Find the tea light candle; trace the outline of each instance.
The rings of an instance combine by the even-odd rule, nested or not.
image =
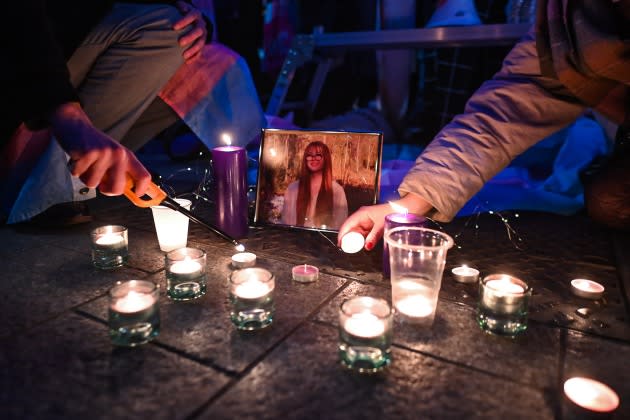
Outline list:
[[[481,304],[484,308],[492,311],[496,313],[507,314],[513,314],[523,310],[523,303],[526,296],[526,291],[529,290],[528,285],[519,279],[506,274],[495,274],[485,277],[481,287],[483,291],[481,299]]]
[[[304,264],[302,265],[294,266],[292,269],[292,276],[293,280],[298,282],[305,283],[313,282],[318,280],[319,270],[316,266]]]
[[[373,314],[368,312],[364,312],[355,314],[346,320],[343,327],[349,334],[359,337],[366,338],[373,338],[381,335],[385,332],[386,326],[383,320],[381,320]]]
[[[341,249],[346,253],[356,253],[360,251],[363,247],[365,242],[365,238],[360,233],[355,231],[351,231],[346,234],[342,237],[341,244]]]
[[[597,282],[586,279],[575,279],[571,281],[571,289],[574,294],[580,297],[596,300],[602,297],[605,290],[604,286]]]
[[[232,259],[232,266],[236,268],[244,268],[251,267],[255,266],[257,257],[256,254],[249,252],[240,252],[233,255],[231,259]]]
[[[108,232],[99,237],[95,240],[95,244],[102,249],[107,249],[112,250],[119,249],[125,246],[124,241],[124,237],[117,233],[112,232]]]
[[[587,410],[599,413],[610,413],[617,409],[619,405],[619,398],[615,391],[606,385],[602,383],[592,379],[581,377],[573,377],[564,382],[564,392],[568,399],[575,404]]]
[[[434,310],[432,303],[427,297],[415,295],[417,296],[411,296],[398,300],[395,305],[396,309],[403,314],[411,318],[425,318],[431,316]]]
[[[268,284],[260,281],[257,278],[252,276],[242,283],[235,286],[234,290],[234,294],[240,298],[247,299],[256,299],[260,298],[264,296],[274,289]]]
[[[465,265],[454,267],[451,271],[454,278],[457,282],[464,283],[473,283],[477,282],[480,274],[479,270]]]
[[[157,301],[149,294],[141,293],[131,290],[124,296],[116,300],[112,306],[112,310],[120,313],[124,313],[128,314],[142,311],[152,306]]]
[[[170,273],[174,274],[180,278],[184,277],[191,278],[195,278],[199,276],[202,272],[202,267],[200,263],[196,261],[194,261],[189,257],[185,257],[184,261],[178,261],[173,263],[169,268]]]

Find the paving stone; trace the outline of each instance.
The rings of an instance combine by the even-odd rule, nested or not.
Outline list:
[[[25,335],[3,342],[0,351],[0,405],[5,419],[43,418],[50,419],[95,418],[148,418],[163,419],[184,418],[227,383],[228,378],[221,373],[150,344],[132,349],[116,349],[110,344],[106,325],[73,314],[69,314],[47,323]]]
[[[407,419],[430,418],[500,418],[547,419],[553,418],[553,405],[540,390],[535,389],[399,348],[394,348],[392,365],[379,375],[364,376],[346,370],[340,366],[337,357],[337,329],[327,326],[310,324],[301,328],[216,401],[202,414],[201,418],[296,418],[354,419],[377,418]]]
[[[258,266],[269,269],[276,277],[275,305],[276,309],[273,324],[263,330],[251,332],[239,332],[231,323],[229,316],[227,277],[230,272],[231,253],[224,251],[215,251],[208,259],[208,291],[206,295],[194,301],[186,302],[174,302],[168,299],[165,294],[166,287],[164,274],[160,273],[150,278],[161,285],[160,309],[163,327],[158,341],[185,353],[195,358],[229,372],[239,372],[262,355],[300,323],[305,321],[311,312],[317,309],[328,297],[345,284],[345,280],[322,274],[318,282],[307,284],[299,284],[291,280],[291,266],[281,262],[258,258]],[[106,317],[107,301],[103,298],[84,306],[79,309],[102,319]]]
[[[30,263],[23,258],[18,261],[7,261],[8,269],[3,273],[0,289],[3,299],[0,309],[0,317],[3,321],[0,325],[0,337],[10,334],[17,334],[21,330],[58,315],[73,307],[102,295],[117,281],[146,277],[146,273],[126,267],[105,271],[93,267],[89,256],[60,248],[44,247],[38,249],[42,253],[37,260]]]
[[[542,388],[552,388],[556,386],[559,358],[559,330],[530,323],[526,333],[513,339],[487,334],[480,329],[475,320],[475,311],[467,307],[444,300],[439,300],[435,322],[430,330],[421,330],[412,325],[401,322],[399,318],[395,316],[394,335],[394,342],[404,347],[449,360],[453,362],[490,372],[523,383]],[[333,325],[338,325],[338,310],[343,300],[349,297],[363,295],[384,298],[391,303],[391,293],[389,288],[353,283],[334,299],[317,315],[316,319]]]
[[[620,406],[614,414],[615,419],[630,419],[630,369],[628,368],[630,359],[630,344],[611,340],[607,340],[574,331],[568,331],[563,381],[575,376],[588,377],[604,383],[613,388],[620,398]]]

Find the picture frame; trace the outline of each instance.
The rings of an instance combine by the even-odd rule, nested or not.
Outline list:
[[[362,206],[376,204],[379,196],[383,137],[381,132],[366,132],[277,129],[263,129],[259,153],[259,164],[254,221],[255,225],[275,225],[301,229],[335,232],[347,217]]]

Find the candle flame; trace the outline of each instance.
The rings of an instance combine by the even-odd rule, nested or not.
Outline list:
[[[235,246],[236,251],[241,252],[242,252],[246,249],[245,248],[243,244],[239,244]]]
[[[396,203],[390,201],[389,203],[393,210],[398,213],[403,213],[401,214],[407,215],[408,213],[408,209]]]
[[[232,144],[232,140],[230,135],[227,133],[223,133],[221,136],[222,140],[225,144],[229,146]]]

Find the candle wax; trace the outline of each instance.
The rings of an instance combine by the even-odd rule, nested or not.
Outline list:
[[[374,315],[368,312],[354,314],[354,315],[345,321],[344,328],[347,332],[355,336],[366,338],[373,338],[382,335],[385,331],[385,324]]]
[[[127,295],[119,299],[117,299],[112,307],[113,310],[120,313],[132,313],[141,311],[148,308],[155,303],[155,299],[150,295],[133,291],[129,291]]]
[[[253,253],[247,252],[240,252],[233,255],[232,258],[232,263],[235,267],[240,268],[245,268],[255,266],[257,256]]]
[[[395,303],[395,307],[402,313],[407,316],[417,318],[421,318],[430,316],[434,312],[433,306],[431,302],[428,298],[421,296],[416,295],[414,296],[410,296],[399,300]]]
[[[113,246],[118,245],[124,241],[124,239],[121,235],[114,233],[108,233],[96,239],[95,243],[98,245],[105,246]]]
[[[202,271],[201,263],[200,265],[197,261],[192,261],[188,256],[182,261],[178,261],[173,264],[169,267],[169,272],[176,274],[187,274],[198,273]]]
[[[494,290],[494,291],[509,295],[514,294],[521,294],[525,292],[525,289],[521,285],[517,284],[505,279],[499,279],[495,280],[491,280],[486,283],[487,287]]]
[[[234,294],[241,298],[248,299],[254,299],[259,298],[267,294],[271,291],[270,287],[266,284],[256,280],[249,280],[237,285],[234,290]]]

